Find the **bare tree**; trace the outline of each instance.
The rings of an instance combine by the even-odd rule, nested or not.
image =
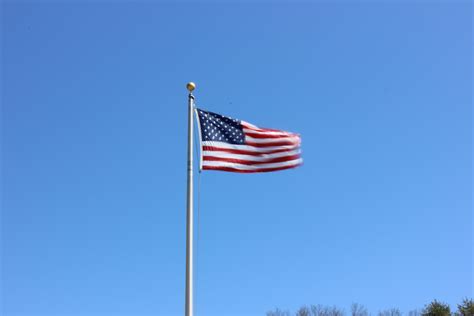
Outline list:
[[[420,316],[420,312],[417,310],[411,310],[413,311],[409,311],[408,316]]]
[[[335,306],[332,307],[319,305],[312,305],[311,308],[311,315],[314,316],[344,316],[344,311],[339,309]]]
[[[311,312],[309,308],[305,306],[303,306],[296,312],[296,316],[311,316]]]
[[[367,316],[369,315],[368,311],[366,307],[362,305],[357,303],[353,303],[351,306],[351,316]]]
[[[272,311],[268,311],[266,314],[266,316],[290,316],[290,312],[288,311],[284,311],[277,308],[276,309]]]
[[[345,314],[344,310],[340,309],[335,306],[329,308],[329,312],[328,316],[344,316]]]
[[[311,308],[311,315],[314,316],[328,316],[328,314],[327,307],[321,306],[323,305],[317,304],[319,305],[312,305]]]
[[[390,309],[378,312],[378,316],[400,316],[402,315],[399,309],[395,308]]]

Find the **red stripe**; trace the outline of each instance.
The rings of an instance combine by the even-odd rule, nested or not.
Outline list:
[[[282,170],[287,169],[294,168],[300,165],[300,164],[295,165],[287,166],[271,168],[266,168],[251,170],[243,170],[235,168],[230,167],[214,166],[203,166],[204,171],[205,170],[216,170],[232,172],[245,173],[251,173],[268,172]]]
[[[293,138],[298,136],[296,135],[290,134],[286,135],[282,135],[266,134],[260,134],[248,132],[245,132],[245,135],[254,138],[259,138],[263,139],[268,138]]]
[[[256,143],[249,141],[245,140],[245,145],[256,147],[274,147],[279,146],[298,145],[298,142],[294,141],[283,141],[268,143]]]
[[[256,161],[244,160],[232,158],[226,158],[210,156],[204,156],[203,159],[205,161],[219,161],[235,163],[247,165],[257,165],[270,163],[283,162],[294,160],[300,158],[300,155],[295,155],[291,156],[287,156],[268,159],[264,159],[260,161]]]
[[[258,152],[246,150],[240,150],[227,148],[223,148],[210,146],[202,146],[202,150],[205,151],[219,151],[237,154],[249,155],[254,156],[259,156],[276,153],[284,152],[289,151],[294,149],[286,149],[288,148],[274,150],[266,152]]]

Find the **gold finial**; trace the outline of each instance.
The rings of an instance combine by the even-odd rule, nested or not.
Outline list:
[[[188,91],[191,93],[195,88],[196,87],[195,83],[191,82],[188,82],[186,86]]]

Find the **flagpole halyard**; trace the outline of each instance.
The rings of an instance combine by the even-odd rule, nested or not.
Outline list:
[[[192,93],[196,86],[193,82],[189,82],[186,86],[189,92],[188,99],[188,135],[187,168],[187,204],[186,227],[186,274],[185,297],[185,316],[193,316],[193,220],[193,153],[193,124],[194,102],[194,97]]]

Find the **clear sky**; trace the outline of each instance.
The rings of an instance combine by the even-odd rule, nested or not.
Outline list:
[[[196,262],[196,315],[262,315],[273,307],[294,310],[302,304],[334,304],[347,309],[352,302],[364,303],[373,314],[382,308],[397,307],[404,311],[419,308],[436,298],[453,305],[473,294],[472,139],[472,4],[467,1],[387,1],[291,3],[185,3],[77,1],[67,4],[59,1],[25,2],[5,1],[1,5],[2,41],[2,204],[1,215],[2,315],[182,315],[184,310],[187,81],[195,81],[197,106],[263,126],[301,133],[305,165],[297,169],[265,174],[238,174],[206,171],[202,174],[199,231]]]

